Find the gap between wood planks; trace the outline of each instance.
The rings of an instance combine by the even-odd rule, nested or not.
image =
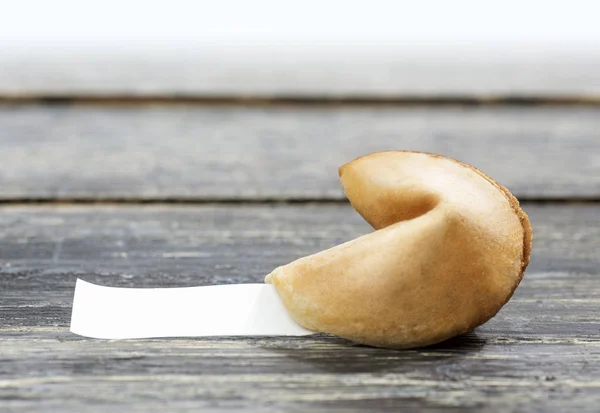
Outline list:
[[[0,206],[37,205],[53,205],[57,206],[80,205],[198,205],[285,205],[322,204],[326,205],[337,204],[343,205],[349,203],[348,199],[333,197],[287,197],[283,198],[271,197],[237,198],[218,197],[186,198],[167,197],[161,198],[130,198],[108,197],[104,198],[88,197],[65,197],[57,198],[47,197],[41,198],[27,197],[25,198],[12,198],[0,199]],[[518,201],[523,204],[600,204],[600,197],[545,197],[541,198],[521,196]]]
[[[414,95],[398,96],[363,95],[284,95],[271,96],[253,95],[244,96],[222,95],[155,95],[149,94],[131,95],[109,94],[91,94],[69,95],[54,94],[48,95],[0,95],[0,103],[4,105],[172,105],[263,106],[395,106],[399,107],[420,106],[579,106],[600,106],[600,94],[582,95],[546,95],[542,96],[530,95],[459,95],[425,96]]]

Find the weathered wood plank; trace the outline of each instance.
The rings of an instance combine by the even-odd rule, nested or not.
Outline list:
[[[266,411],[397,410],[402,408],[420,411],[532,411],[547,412],[573,410],[595,412],[600,402],[600,321],[597,310],[600,299],[600,228],[595,224],[600,211],[597,205],[544,206],[524,205],[533,223],[535,239],[532,263],[513,299],[493,320],[470,334],[425,350],[397,351],[368,348],[326,335],[304,338],[238,338],[102,341],[84,339],[67,333],[69,310],[76,277],[112,286],[180,286],[259,281],[271,268],[370,231],[368,227],[348,205],[256,206],[202,206],[3,207],[0,219],[0,404],[15,411],[150,410],[167,409],[171,411],[257,409]]]
[[[370,152],[392,149],[406,149],[443,153],[479,167],[524,199],[539,198],[600,197],[600,108],[409,108],[259,107],[148,106],[144,107],[62,106],[5,106],[0,108],[0,199],[52,198],[237,199],[273,198],[278,199],[344,199],[337,177],[337,168],[344,163]]]
[[[399,352],[355,346],[334,337],[239,339],[154,340],[117,342],[105,342],[75,339],[71,336],[38,333],[36,339],[15,337],[1,343],[2,357],[0,397],[6,406],[17,411],[115,411],[155,411],[166,408],[170,411],[227,411],[240,408],[265,411],[332,411],[356,412],[365,410],[396,411],[403,408],[412,411],[513,411],[558,412],[569,410],[595,412],[600,398],[599,370],[600,348],[597,342],[512,341],[503,335],[470,334],[445,344],[421,350]]]

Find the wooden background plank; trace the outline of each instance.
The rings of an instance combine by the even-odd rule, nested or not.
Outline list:
[[[323,50],[306,50],[288,45],[274,49],[262,47],[244,51],[245,46],[236,45],[210,49],[197,46],[182,50],[179,46],[169,50],[107,50],[91,52],[87,43],[85,52],[76,50],[60,53],[59,49],[53,53],[22,51],[15,55],[7,52],[0,55],[0,95],[11,96],[224,96],[234,97],[315,96],[326,98],[355,97],[395,98],[410,97],[446,97],[535,96],[539,97],[578,96],[600,98],[600,51],[589,47],[578,50],[574,48],[552,49],[510,47],[474,49],[469,47],[453,47],[443,40],[447,47],[434,50],[403,50],[401,45],[367,47],[356,44],[350,49],[330,48]]]
[[[389,149],[406,149],[438,152],[473,164],[503,183],[521,199],[556,198],[598,198],[600,194],[600,108],[552,107],[458,107],[438,108],[358,107],[214,107],[193,106],[1,106],[0,114],[0,199],[50,198],[239,199],[316,199],[344,199],[337,177],[337,166],[367,153]]]
[[[64,317],[60,325],[65,327],[69,315],[60,311],[70,308],[75,278],[82,275],[89,281],[112,286],[173,287],[262,281],[265,275],[277,266],[354,238],[372,230],[349,205],[322,205],[276,206],[263,205],[247,206],[64,206],[3,207],[0,216],[0,263],[3,276],[0,282],[4,300],[3,311],[14,311],[20,315],[31,311],[41,317],[23,317],[17,326],[45,326],[53,324],[43,314],[50,315],[52,306]],[[535,229],[534,249],[527,279],[535,278],[540,284],[526,293],[531,298],[561,298],[561,292],[589,298],[600,285],[595,284],[600,258],[600,230],[595,224],[599,207],[594,205],[554,206],[525,205]],[[562,289],[541,288],[545,283],[555,284],[558,278]],[[576,273],[579,281],[565,288],[571,273]],[[41,306],[49,306],[46,313],[38,311]],[[15,303],[24,304],[23,308],[14,307]]]
[[[77,411],[91,405],[98,411],[112,411],[123,404],[137,412],[167,407],[172,411],[254,408],[269,411],[292,411],[310,407],[313,411],[374,409],[396,412],[400,407],[450,411],[513,410],[556,412],[572,409],[594,412],[600,402],[600,321],[596,315],[600,296],[600,230],[595,224],[598,205],[525,206],[536,232],[531,266],[512,301],[491,321],[471,334],[431,348],[407,351],[383,350],[354,345],[336,337],[236,339],[232,338],[119,341],[97,341],[76,337],[66,332],[75,277],[116,286],[179,286],[258,281],[275,266],[352,238],[370,229],[348,205],[247,206],[70,206],[4,207],[0,216],[0,316],[2,320],[0,348],[0,400],[14,411]]]

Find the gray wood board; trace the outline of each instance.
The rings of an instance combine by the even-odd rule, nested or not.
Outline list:
[[[357,157],[375,151],[394,149],[420,150],[445,154],[479,167],[524,199],[581,197],[597,199],[600,195],[600,108],[546,107],[444,108],[352,107],[214,107],[193,106],[0,106],[0,199],[62,198],[201,199],[344,199],[338,180],[337,167]]]
[[[0,211],[0,405],[7,411],[194,411],[230,411],[242,408],[266,411],[360,411],[365,409],[387,411],[532,411],[547,412],[573,410],[595,412],[600,402],[600,320],[597,309],[600,302],[600,229],[597,225],[598,205],[524,205],[532,221],[535,236],[532,263],[514,297],[495,318],[472,333],[424,350],[397,351],[368,348],[326,335],[304,338],[236,338],[105,341],[84,339],[67,333],[75,278],[114,286],[167,287],[262,281],[263,276],[277,266],[368,232],[370,227],[347,205],[307,205],[288,206],[251,205],[237,206],[4,206]]]
[[[521,48],[476,50],[448,45],[446,49],[426,52],[398,50],[388,44],[369,47],[355,42],[349,49],[315,52],[313,44],[307,49],[289,46],[275,50],[249,51],[244,46],[219,47],[216,53],[205,50],[199,45],[187,50],[174,47],[167,52],[154,47],[144,53],[135,50],[102,52],[87,44],[85,52],[61,53],[61,47],[55,47],[51,53],[28,51],[19,55],[7,52],[0,54],[0,95],[19,96],[127,95],[132,96],[256,96],[260,97],[291,96],[349,97],[356,96],[390,97],[497,96],[598,96],[600,85],[600,54],[597,47],[565,50],[554,49],[514,50]]]

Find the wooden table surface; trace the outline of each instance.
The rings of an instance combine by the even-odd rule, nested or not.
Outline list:
[[[8,101],[0,109],[0,412],[162,411],[184,412],[249,410],[274,412],[317,411],[469,411],[600,412],[600,106],[481,105],[469,106],[235,104],[227,105],[190,104],[30,103]],[[518,196],[532,221],[535,239],[531,264],[513,299],[489,322],[473,332],[432,347],[401,351],[370,348],[327,335],[298,338],[212,338],[105,341],[77,337],[68,331],[75,278],[112,286],[167,287],[258,282],[275,267],[371,231],[347,203],[337,180],[337,166],[361,155],[382,149],[409,149],[437,152],[471,163],[502,182]]]

